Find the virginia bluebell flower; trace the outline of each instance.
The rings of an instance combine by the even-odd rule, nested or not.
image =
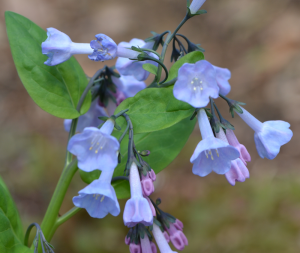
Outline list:
[[[127,42],[122,42],[118,44],[118,56],[121,56],[117,59],[116,64],[116,69],[121,73],[119,74],[127,76],[129,75],[134,76],[138,81],[142,81],[147,79],[150,73],[147,71],[143,69],[142,65],[146,63],[150,63],[156,66],[157,66],[157,63],[152,61],[146,60],[148,61],[137,61],[131,60],[128,58],[135,59],[136,59],[139,52],[134,51],[126,48],[131,48],[131,46],[134,46],[142,48],[143,47],[147,47],[149,46],[148,42],[147,44],[142,40],[134,38],[129,43]],[[154,54],[150,53],[150,56],[157,58],[159,58]]]
[[[141,249],[141,253],[156,253],[157,251],[155,244],[151,242],[150,241],[148,236],[146,232],[144,235],[144,238],[140,238]]]
[[[244,182],[246,179],[250,177],[249,171],[244,162],[239,158],[236,159],[231,161],[231,166],[229,171],[225,173],[225,176],[229,183],[234,186],[236,181],[240,182]],[[218,133],[216,133],[217,138],[218,138],[227,143],[229,143],[222,127]],[[226,133],[228,130],[227,128]],[[241,153],[240,156],[241,158]]]
[[[164,235],[159,227],[154,222],[153,224],[153,228],[152,232],[155,239],[158,247],[162,253],[178,253],[174,251],[173,252],[169,245]]]
[[[83,189],[79,191],[79,196],[73,197],[73,201],[74,205],[81,208],[85,208],[91,217],[96,218],[103,218],[109,213],[114,216],[119,215],[120,211],[120,207],[117,199],[115,191],[111,184],[111,180],[113,175],[114,169],[110,170],[103,170],[101,174],[99,179],[95,180],[90,184]]]
[[[96,40],[92,40],[90,43],[90,47],[94,50],[92,54],[88,56],[90,60],[98,61],[102,61],[114,59],[117,55],[117,45],[111,38],[104,34],[97,34],[96,36],[95,34]]]
[[[147,200],[143,197],[141,184],[139,172],[136,164],[133,162],[130,168],[130,181],[129,179],[130,185],[131,197],[126,203],[123,215],[124,224],[128,227],[132,227],[140,223],[144,224],[146,226],[152,225],[153,221],[153,217],[151,209]]]
[[[231,88],[231,87],[228,81],[231,77],[231,72],[226,68],[222,68],[215,66],[213,66],[216,72],[216,78],[217,84],[219,88],[219,93],[224,96],[225,96],[230,92]]]
[[[239,157],[244,164],[248,164],[246,163],[251,161],[251,157],[249,153],[244,145],[240,144],[237,138],[234,133],[234,131],[230,129],[226,129],[226,137],[228,141],[228,143],[234,147],[239,150],[240,154],[240,157]]]
[[[112,80],[113,82],[117,87],[125,96],[125,98],[131,97],[135,96],[135,94],[142,90],[146,88],[146,86],[145,82],[141,81],[139,81],[133,76],[128,75],[128,76],[121,75],[120,79],[113,76],[112,75]]]
[[[289,129],[290,125],[289,123],[281,120],[261,122],[242,107],[243,113],[238,113],[239,116],[255,131],[254,138],[257,150],[260,157],[263,158],[274,159],[280,151],[280,147],[290,141],[294,133]]]
[[[174,224],[170,222],[169,224],[169,228],[165,226],[165,229],[168,231],[170,239],[175,248],[181,251],[182,250],[188,245],[188,241],[185,235],[182,231],[182,229],[177,229]]]
[[[56,29],[51,27],[52,28],[47,28],[47,35],[48,37],[46,41],[42,43],[41,48],[42,46],[42,53],[49,57],[44,64],[52,66],[59,64],[67,60],[74,54],[92,54],[93,50],[88,43],[73,43],[68,35]]]
[[[68,144],[68,151],[74,155],[77,156],[79,169],[88,172],[98,169],[103,171],[106,170],[112,170],[116,167],[118,163],[117,152],[119,149],[120,145],[118,141],[115,137],[111,136],[114,126],[114,122],[112,119],[108,119],[100,129],[93,127],[86,127],[83,132],[75,135],[71,138]]]
[[[197,108],[205,107],[209,102],[209,97],[216,98],[219,96],[219,88],[216,81],[216,72],[212,64],[205,60],[201,60],[193,64],[185,63],[181,68],[180,66],[178,73],[178,77],[173,89],[173,93],[175,98],[188,103],[194,107]]]
[[[193,0],[189,8],[192,15],[193,14],[194,14],[199,10],[206,0]]]
[[[214,171],[218,174],[225,174],[230,169],[231,165],[231,161],[239,157],[239,151],[225,142],[219,139],[215,138],[210,125],[208,118],[204,109],[200,109],[198,113],[198,120],[202,139],[196,148],[190,160],[193,165],[193,173],[202,177],[203,177]]]
[[[106,111],[105,112],[105,108],[99,105],[99,100],[97,97],[91,104],[90,108],[85,114],[80,116],[78,119],[77,125],[76,132],[82,132],[85,127],[96,127],[100,125],[100,124],[104,122],[97,117],[99,117],[103,116],[108,117],[108,115]],[[64,127],[67,132],[71,131],[70,130],[72,120],[70,119],[65,119],[64,122]]]

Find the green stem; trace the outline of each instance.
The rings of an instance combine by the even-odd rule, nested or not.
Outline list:
[[[74,207],[62,216],[57,219],[55,225],[53,227],[54,231],[55,230],[62,224],[72,217],[76,214],[81,210],[83,209],[78,207]]]
[[[53,231],[53,226],[54,228],[56,221],[57,223],[58,215],[59,211],[67,190],[72,179],[77,170],[77,159],[74,159],[71,163],[64,168],[60,178],[58,182],[52,197],[45,215],[41,225],[41,228],[46,239],[49,243],[55,231]]]

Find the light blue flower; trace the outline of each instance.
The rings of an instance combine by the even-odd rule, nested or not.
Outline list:
[[[212,64],[205,60],[201,60],[193,64],[185,63],[181,68],[180,66],[178,73],[178,77],[173,89],[173,93],[175,98],[188,103],[194,107],[197,108],[205,107],[209,102],[209,97],[216,98],[219,96],[219,88],[216,81],[216,72]]]
[[[142,90],[146,88],[146,86],[145,82],[141,81],[139,81],[133,76],[127,76],[121,75],[121,77],[119,78],[112,76],[112,80],[113,82],[117,87],[125,96],[125,98],[131,97],[135,96],[135,94]]]
[[[68,35],[54,28],[47,28],[47,35],[48,37],[46,41],[42,43],[41,48],[42,46],[42,53],[50,57],[43,63],[49,66],[53,66],[61,63],[67,60],[74,54],[92,54],[93,50],[88,43],[73,43]]]
[[[250,177],[249,170],[240,158],[237,158],[237,159],[231,162],[231,167],[229,171],[225,173],[225,176],[229,183],[234,186],[237,180],[239,182],[244,182],[246,179]]]
[[[97,117],[105,116],[108,117],[107,113],[105,110],[105,108],[99,105],[99,99],[97,98],[91,103],[91,107],[90,108],[85,114],[80,116],[78,119],[77,125],[76,132],[81,132],[87,127],[97,127],[104,122]],[[64,127],[67,132],[71,131],[70,130],[72,120],[70,119],[65,119],[64,122]]]
[[[206,0],[193,0],[189,8],[192,15],[193,14],[194,14],[199,10]]]
[[[130,48],[133,46],[142,48],[143,47],[147,47],[151,44],[147,43],[147,44],[142,40],[134,38],[129,43],[127,42],[122,42],[118,44],[118,56],[121,56],[117,59],[116,64],[116,68],[120,73],[122,75],[129,76],[127,75],[133,76],[139,81],[143,81],[147,79],[150,73],[150,72],[144,70],[142,66],[146,63],[150,63],[156,66],[159,65],[155,62],[147,60],[145,61],[138,61],[130,60],[129,58],[133,59],[137,58],[138,52],[128,49],[126,48]],[[150,52],[150,56],[154,57],[158,59],[158,58],[155,54],[151,53]]]
[[[97,34],[95,36],[97,40],[92,40],[90,43],[90,47],[94,50],[92,54],[88,56],[90,60],[98,61],[102,61],[114,59],[117,55],[117,45],[111,38],[104,34]]]
[[[219,93],[224,96],[225,96],[230,92],[231,88],[231,87],[228,81],[231,77],[231,72],[226,68],[222,68],[215,66],[213,66],[216,72],[216,78],[217,84],[219,88]]]
[[[153,221],[153,215],[149,204],[146,198],[143,197],[141,184],[139,172],[136,164],[133,162],[130,168],[130,181],[129,179],[130,185],[131,197],[126,203],[123,215],[124,224],[128,227],[133,227],[139,223],[143,223],[146,227],[152,225]]]
[[[200,109],[198,113],[198,120],[201,133],[202,139],[196,148],[190,160],[193,165],[192,169],[193,173],[202,177],[206,176],[213,171],[219,174],[225,174],[230,169],[231,165],[231,161],[237,159],[240,155],[238,150],[231,146],[227,143],[220,139],[215,138],[212,131],[208,118],[204,109]]]
[[[275,121],[267,121],[263,123],[256,119],[256,118],[243,108],[241,107],[243,111],[243,114],[238,113],[239,116],[255,131],[254,138],[257,150],[260,157],[263,158],[274,159],[280,151],[280,147],[290,141],[294,133],[289,129],[290,125],[288,122],[283,121],[279,120]]]
[[[118,163],[117,152],[119,149],[120,145],[118,141],[115,137],[111,136],[114,126],[114,120],[108,119],[100,129],[93,127],[86,127],[83,132],[75,135],[71,138],[68,144],[68,151],[74,155],[77,156],[79,169],[88,172],[98,169],[103,171],[108,170],[112,170],[116,167]]]
[[[113,175],[114,170],[110,170],[108,171],[102,171],[100,178],[94,181],[79,192],[79,196],[73,197],[73,201],[74,205],[81,208],[85,208],[91,217],[96,218],[103,218],[109,213],[114,216],[119,215],[120,211],[120,207],[117,199],[115,191],[111,184],[111,180]]]

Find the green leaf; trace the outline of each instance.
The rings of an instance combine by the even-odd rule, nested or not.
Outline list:
[[[181,58],[173,64],[171,68],[170,69],[168,79],[165,81],[167,82],[177,77],[179,68],[185,63],[195,63],[201,60],[204,60],[204,55],[203,53],[198,51],[194,51],[194,52],[189,53]]]
[[[141,133],[156,131],[170,127],[193,114],[194,108],[184,102],[178,100],[174,97],[172,89],[160,88],[153,88],[149,89],[145,89],[141,91],[133,97],[127,99],[122,102],[118,107],[115,112],[115,114],[125,109],[129,109],[128,114],[133,124],[134,134]],[[117,119],[117,123],[125,130],[126,122],[122,116]]]
[[[44,30],[28,19],[14,12],[6,11],[5,16],[7,31],[12,54],[19,76],[29,94],[36,104],[44,110],[53,115],[62,118],[72,119],[78,117],[89,109],[91,101],[91,93],[88,94],[79,114],[76,108],[78,102],[88,82],[86,76],[81,67],[74,57],[63,63],[56,66],[48,66],[43,63],[49,58],[41,53],[41,43],[47,39],[47,34]]]
[[[187,141],[195,126],[196,120],[190,120],[187,118],[166,129],[158,131],[134,135],[134,139],[137,150],[150,150],[150,155],[143,158],[150,166],[157,173],[167,167],[176,157],[182,149]],[[124,171],[127,160],[128,138],[125,137],[121,144],[120,152],[122,156],[121,162],[115,170],[114,176],[123,176]],[[113,183],[118,198],[121,199],[130,197],[130,192],[128,182],[124,180]],[[87,173],[87,172],[80,171],[80,176],[86,183],[90,183],[99,177],[101,171]],[[120,133],[116,132],[113,134],[119,138]]]
[[[0,178],[0,236],[0,253],[34,253],[29,248],[23,245],[23,231],[21,221],[17,210],[13,200],[10,194],[1,177]]]
[[[149,63],[146,63],[142,65],[143,69],[155,75],[156,77],[157,73],[157,69],[158,70],[157,66],[154,65]]]

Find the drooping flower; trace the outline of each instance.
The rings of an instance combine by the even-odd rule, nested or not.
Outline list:
[[[230,129],[226,129],[226,137],[228,141],[229,144],[233,146],[237,149],[238,149],[240,153],[240,157],[239,157],[241,160],[246,166],[247,163],[245,162],[249,162],[251,161],[251,157],[249,153],[244,145],[240,144],[235,134],[234,135],[234,131]]]
[[[219,88],[219,93],[224,96],[225,96],[230,92],[231,88],[231,87],[228,81],[231,77],[231,72],[226,68],[222,68],[215,66],[213,66],[216,72],[216,78],[217,84]]]
[[[146,233],[144,234],[144,238],[140,238],[141,247],[142,251],[140,252],[145,253],[156,253],[157,251],[155,244],[150,242],[150,241]]]
[[[121,56],[117,59],[116,64],[116,68],[120,73],[122,75],[129,76],[127,75],[134,76],[138,81],[142,81],[147,79],[150,73],[147,71],[143,69],[142,65],[146,63],[150,63],[156,66],[157,66],[157,63],[153,61],[148,60],[144,61],[137,61],[131,60],[128,58],[135,59],[136,59],[139,52],[134,51],[129,49],[127,49],[133,46],[142,48],[143,47],[147,47],[150,45],[142,40],[134,38],[129,43],[127,42],[123,42],[119,43],[118,48],[118,56]],[[158,58],[155,54],[151,53],[149,55],[153,57]]]
[[[214,137],[208,118],[204,109],[200,109],[198,113],[198,120],[201,133],[202,139],[196,148],[190,160],[193,164],[193,173],[202,177],[207,176],[210,172],[214,171],[218,174],[225,174],[230,169],[231,165],[231,161],[239,157],[239,151],[232,146],[225,142],[221,140]]]
[[[126,203],[123,215],[124,224],[128,227],[132,227],[140,223],[144,224],[146,226],[150,226],[153,222],[153,217],[151,209],[147,200],[143,197],[142,193],[142,189],[140,180],[140,176],[138,170],[137,165],[133,162],[130,168],[130,185],[131,197]]]
[[[189,8],[192,15],[193,14],[194,14],[199,10],[206,0],[193,0]]]
[[[78,196],[73,197],[73,201],[74,205],[81,208],[85,208],[91,217],[96,218],[103,218],[109,213],[114,216],[119,215],[120,211],[120,207],[117,199],[115,191],[111,184],[111,180],[113,175],[114,170],[104,170],[101,174],[99,179],[95,180],[90,184],[80,191]]]
[[[229,171],[225,173],[225,176],[229,183],[234,186],[236,181],[240,182],[244,182],[246,179],[250,177],[249,171],[245,164],[244,163],[240,158],[234,159],[236,160],[231,161],[231,166]],[[228,143],[228,140],[224,132],[223,128],[220,128],[220,130],[217,134],[216,132],[217,139],[218,138],[227,143]],[[232,131],[233,135],[235,134]],[[226,132],[229,130],[228,128]],[[241,153],[240,156],[241,158]]]
[[[174,224],[170,222],[169,224],[169,228],[167,227],[164,228],[168,231],[170,238],[170,239],[175,248],[179,250],[183,250],[188,244],[188,241],[186,237],[182,231],[182,230],[176,228]]]
[[[289,129],[290,125],[289,123],[281,120],[261,122],[242,107],[243,113],[238,113],[239,116],[255,131],[254,138],[257,150],[260,157],[263,158],[274,159],[280,151],[280,147],[290,141],[294,133]]]
[[[176,219],[175,223],[173,223],[173,224],[177,230],[181,230],[182,231],[184,226],[182,222],[180,220]]]
[[[145,196],[149,196],[153,193],[155,189],[154,188],[153,180],[150,178],[149,173],[148,171],[145,177],[142,173],[142,178],[141,182],[143,194]]]
[[[83,132],[75,135],[71,138],[68,144],[68,151],[77,157],[78,161],[78,167],[82,170],[89,172],[98,169],[103,171],[106,170],[113,170],[117,166],[118,162],[117,152],[119,149],[120,145],[118,141],[115,137],[111,136],[114,126],[114,122],[112,119],[108,119],[103,125],[100,129],[93,127],[86,127]]]
[[[172,250],[169,245],[164,235],[158,226],[154,223],[153,224],[153,228],[152,232],[158,246],[158,249],[159,247],[161,253],[178,253]]]
[[[175,83],[173,90],[174,97],[177,99],[188,103],[194,107],[197,108],[205,107],[209,102],[209,97],[216,98],[219,96],[219,88],[216,81],[216,72],[212,64],[205,60],[201,60],[193,64],[185,63],[179,68],[177,81]]]
[[[130,243],[129,246],[130,253],[142,253],[141,244],[139,243],[140,244]]]
[[[89,127],[96,127],[100,125],[100,124],[104,122],[97,117],[105,116],[108,117],[107,113],[103,107],[99,105],[99,99],[97,98],[91,103],[91,107],[90,108],[85,114],[80,116],[78,119],[76,130],[78,132],[82,132],[84,128]],[[71,131],[70,130],[72,120],[70,119],[65,119],[64,122],[64,127],[67,132]]]
[[[132,97],[140,91],[146,88],[146,86],[145,82],[142,81],[138,81],[134,76],[127,76],[121,75],[121,77],[120,78],[112,77],[113,82],[117,87],[125,96],[125,98]]]
[[[104,34],[97,34],[96,36],[95,34],[96,40],[92,40],[90,43],[90,47],[94,50],[92,54],[88,56],[90,60],[98,61],[102,61],[114,59],[117,55],[117,45],[111,38]]]
[[[47,35],[48,37],[46,41],[42,43],[41,48],[42,46],[42,53],[49,57],[44,64],[52,66],[59,64],[67,60],[74,54],[91,54],[93,51],[89,43],[73,43],[68,35],[56,29],[51,27],[52,28],[47,28]]]

